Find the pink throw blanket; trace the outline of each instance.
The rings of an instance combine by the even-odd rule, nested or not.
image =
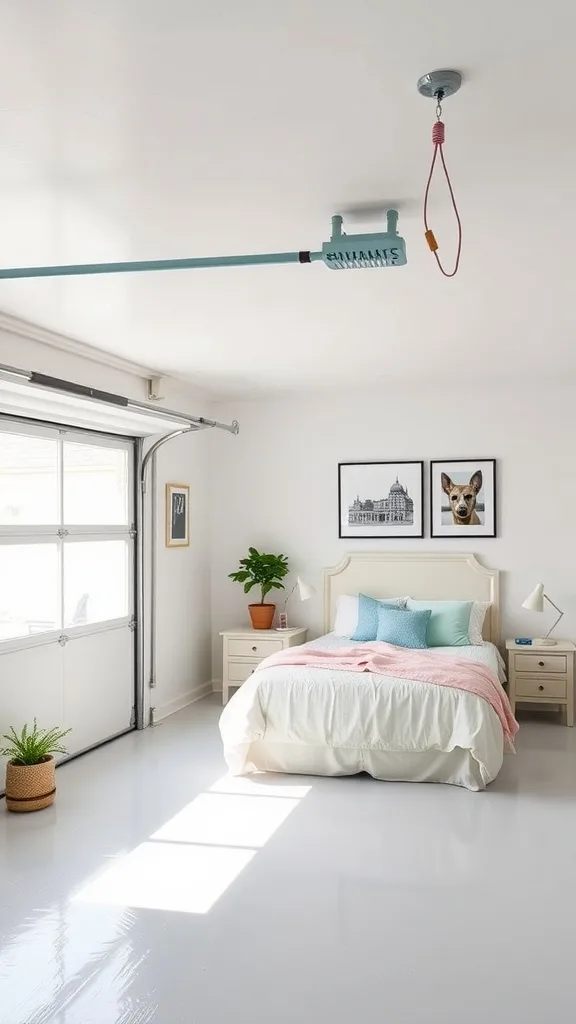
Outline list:
[[[383,642],[377,642],[343,648],[333,651],[302,647],[289,648],[267,658],[258,666],[258,670],[284,665],[300,665],[314,668],[341,671],[367,672],[458,689],[474,694],[485,700],[497,714],[506,737],[512,745],[512,739],[519,727],[513,715],[509,701],[500,683],[485,665],[479,662],[457,660],[450,657],[436,655],[424,650],[403,649]]]

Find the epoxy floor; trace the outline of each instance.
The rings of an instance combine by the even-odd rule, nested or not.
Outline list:
[[[156,729],[125,737],[58,770],[58,804],[36,815],[9,815],[0,801],[0,1021],[5,1024],[350,1024],[363,1020],[391,1024],[558,1024],[575,1020],[574,961],[576,946],[576,731],[551,722],[527,721],[520,731],[517,757],[508,757],[499,780],[484,794],[444,786],[388,784],[361,777],[346,779],[263,777],[257,781],[226,779],[217,730],[218,702],[213,696],[172,717]]]

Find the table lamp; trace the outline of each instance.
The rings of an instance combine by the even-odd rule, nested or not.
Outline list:
[[[301,602],[308,600],[316,593],[314,588],[298,575],[296,582],[288,594],[284,603],[284,612],[279,614],[279,623],[278,630],[284,630],[289,629],[287,613],[287,605],[295,590],[298,589]]]
[[[533,640],[535,644],[547,646],[551,646],[557,643],[556,639],[551,638],[551,634],[562,618],[564,613],[553,602],[544,591],[544,587],[543,583],[539,583],[523,602],[522,607],[530,611],[543,612],[545,599],[559,613],[558,617],[548,632],[545,637]]]

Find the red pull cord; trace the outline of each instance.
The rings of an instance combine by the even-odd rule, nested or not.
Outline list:
[[[424,222],[427,242],[436,259],[439,269],[445,277],[454,277],[459,269],[462,243],[462,227],[457,205],[454,194],[450,177],[446,165],[443,152],[443,145],[445,137],[445,124],[439,120],[433,125],[432,138],[434,149],[428,180],[426,185],[424,201]],[[428,224],[428,204],[429,192],[438,153],[439,152],[446,179],[458,227],[458,240],[456,260],[453,271],[449,272],[444,269],[437,252],[438,246],[433,233]]]

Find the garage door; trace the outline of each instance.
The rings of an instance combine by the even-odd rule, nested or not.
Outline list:
[[[134,546],[133,510],[134,488],[134,446],[129,440],[45,426],[0,420],[0,734],[12,725],[17,729],[36,718],[41,726],[71,728],[68,744],[69,753],[77,753],[130,729],[133,723],[134,687]]]

